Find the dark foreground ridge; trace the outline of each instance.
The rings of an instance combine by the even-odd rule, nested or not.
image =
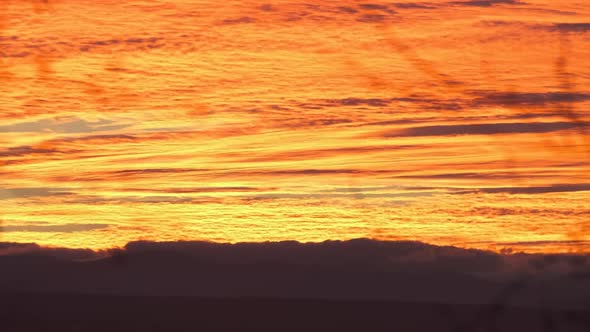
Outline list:
[[[535,331],[588,332],[590,311],[576,310],[550,310],[512,307],[500,308],[489,305],[449,305],[426,303],[405,303],[390,301],[361,301],[286,299],[226,298],[161,297],[127,296],[34,294],[2,294],[0,302],[0,330],[14,332],[61,331],[107,331],[111,332],[148,331],[392,331],[435,331],[472,332],[483,331],[510,332]]]

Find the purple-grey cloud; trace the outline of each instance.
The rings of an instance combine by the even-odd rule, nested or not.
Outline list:
[[[397,130],[391,130],[380,133],[379,136],[387,138],[402,137],[448,136],[469,135],[487,135],[508,134],[531,133],[545,133],[584,128],[588,127],[590,123],[586,122],[570,122],[561,121],[557,122],[543,122],[517,123],[513,122],[507,123],[486,123],[468,124],[446,125],[420,126]]]
[[[522,288],[509,302],[513,304],[537,305],[537,294],[544,294],[545,306],[582,306],[590,287],[583,279],[572,278],[588,269],[588,255],[533,255],[519,254],[503,255],[485,251],[435,246],[417,242],[386,242],[360,239],[348,241],[329,241],[318,243],[281,242],[222,244],[203,242],[131,242],[122,249],[92,253],[77,250],[40,248],[36,245],[0,244],[0,290],[10,286],[16,291],[67,292],[105,294],[124,294],[232,297],[254,296],[260,297],[349,299],[380,299],[453,303],[488,303],[514,280],[521,280]],[[556,287],[561,291],[557,294],[550,291]]]
[[[107,228],[111,225],[105,224],[64,224],[62,225],[16,225],[0,227],[0,232],[34,232],[67,233],[71,233],[89,231]]]

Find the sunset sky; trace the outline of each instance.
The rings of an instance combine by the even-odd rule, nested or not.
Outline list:
[[[33,242],[47,246],[99,249],[125,245],[129,241],[205,240],[218,242],[309,241],[362,238],[417,241],[470,248],[535,252],[590,252],[590,9],[587,0],[433,0],[424,2],[331,0],[220,1],[206,0],[0,0],[0,242]]]

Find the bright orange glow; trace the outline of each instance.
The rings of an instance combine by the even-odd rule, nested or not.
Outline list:
[[[192,239],[235,242],[278,240],[316,241],[353,238],[404,239],[479,248],[553,252],[590,251],[590,11],[585,0],[470,1],[392,2],[277,0],[272,2],[191,0],[86,0],[34,1],[0,1],[0,216],[4,225],[0,240],[58,246],[104,248],[139,239],[162,240]]]

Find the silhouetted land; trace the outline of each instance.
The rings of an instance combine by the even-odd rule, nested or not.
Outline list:
[[[501,310],[489,305],[449,305],[426,303],[407,303],[388,301],[345,301],[327,300],[239,298],[217,298],[127,296],[32,294],[5,293],[1,295],[0,328],[4,331],[16,332],[21,331],[190,331],[407,331],[516,331],[573,331],[588,332],[590,312],[579,310],[560,310],[542,311],[538,309],[512,307]]]

